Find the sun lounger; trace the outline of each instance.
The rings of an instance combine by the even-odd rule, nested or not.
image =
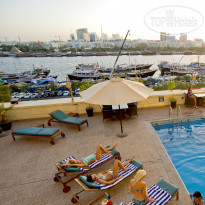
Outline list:
[[[151,186],[148,190],[148,194],[149,198],[153,198],[157,200],[155,203],[149,202],[145,204],[148,205],[153,205],[151,204],[158,205],[164,205],[168,203],[168,201],[169,201],[176,196],[176,200],[178,200],[179,196],[178,188],[172,184],[163,179],[162,179],[155,185]],[[133,205],[135,204],[131,202],[127,205]],[[118,205],[126,205],[123,202]]]
[[[76,159],[76,158],[72,156],[65,159],[60,162],[56,163],[55,164],[59,172],[55,174],[54,180],[55,182],[59,182],[59,181],[64,185],[63,192],[67,193],[66,192],[70,191],[70,186],[67,186],[68,182],[69,183],[80,176],[88,173],[89,171],[94,169],[100,166],[113,159],[114,158],[119,158],[120,160],[120,154],[116,149],[112,149],[110,154],[103,154],[101,157],[101,159],[88,165],[88,167],[81,168],[77,167],[67,166],[69,167],[61,167],[60,164],[65,164],[68,158],[71,159]],[[61,180],[61,175],[67,176],[67,174],[72,173],[72,174],[76,172],[77,173],[79,173],[73,177],[70,178],[66,181],[65,182]],[[105,147],[108,148],[109,146]]]
[[[122,168],[119,172],[119,176],[123,176],[121,177],[123,178],[119,179],[112,184],[110,185],[106,185],[95,182],[88,182],[86,176],[80,176],[79,179],[75,179],[75,181],[84,189],[79,192],[75,194],[71,201],[73,203],[79,202],[80,204],[84,204],[86,203],[82,203],[79,199],[79,194],[85,191],[98,191],[102,192],[102,194],[92,201],[86,204],[92,204],[97,201],[103,197],[107,194],[108,194],[126,181],[131,178],[135,175],[137,170],[142,169],[142,164],[134,160],[126,166],[124,167],[129,167],[129,169],[125,171],[122,170]]]
[[[79,131],[80,131],[80,126],[86,122],[88,127],[88,123],[87,119],[85,119],[79,118],[79,115],[77,114],[72,115],[74,116],[70,116],[66,114],[62,111],[61,110],[57,110],[57,111],[50,113],[50,114],[52,117],[53,118],[48,120],[48,125],[51,126],[51,122],[60,123],[68,124],[77,126]]]
[[[13,139],[15,142],[15,136],[19,136],[35,138],[48,139],[50,139],[50,143],[53,145],[55,144],[54,139],[56,137],[61,134],[62,138],[63,137],[66,135],[57,128],[50,128],[32,127],[22,127],[18,129],[13,131],[12,134]]]

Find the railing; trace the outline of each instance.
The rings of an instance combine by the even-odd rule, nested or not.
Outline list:
[[[169,108],[169,119],[171,115],[172,118],[172,126],[173,124],[173,110],[171,106]]]
[[[181,122],[181,127],[182,125],[182,120],[181,107],[179,105],[177,108],[177,120],[178,118],[178,113],[179,111]]]

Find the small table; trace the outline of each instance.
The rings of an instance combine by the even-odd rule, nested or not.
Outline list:
[[[194,95],[197,99],[197,105],[202,106],[204,106],[204,103],[205,93],[197,93],[199,94],[194,94]]]
[[[194,96],[198,98],[198,97],[201,98],[205,97],[205,94],[203,93],[199,94],[194,94]]]
[[[120,111],[119,109],[119,105],[112,105],[112,110],[113,110],[115,114],[117,119],[124,119],[125,118],[126,110],[127,108],[128,110],[128,105],[126,104],[120,104]]]
[[[126,104],[120,104],[120,109],[128,109],[128,105]],[[119,110],[119,105],[112,105],[112,110]]]

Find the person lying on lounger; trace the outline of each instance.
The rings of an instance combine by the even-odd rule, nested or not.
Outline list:
[[[70,166],[83,167],[87,166],[92,163],[96,161],[100,160],[103,153],[107,154],[111,153],[110,149],[111,150],[117,147],[118,144],[115,145],[111,147],[107,148],[104,148],[101,144],[97,146],[96,153],[94,154],[92,154],[86,157],[79,160],[69,159],[67,160],[65,164],[61,164],[59,165],[63,167]]]
[[[129,191],[127,192],[135,194],[134,195],[133,199],[134,205],[144,205],[146,201],[149,202],[156,202],[156,200],[152,198],[149,198],[147,190],[147,188],[146,183],[142,180],[145,178],[146,174],[147,173],[143,170],[139,170],[135,176],[130,182]]]
[[[123,169],[125,171],[129,169],[124,167],[129,164],[135,157],[134,155],[130,160],[123,162],[123,163],[118,159],[115,160],[113,168],[102,173],[95,174],[89,175],[87,175],[87,181],[89,182],[93,182],[95,181],[99,183],[108,185],[113,183],[119,179],[123,177],[122,176],[118,176],[120,168],[121,169]]]

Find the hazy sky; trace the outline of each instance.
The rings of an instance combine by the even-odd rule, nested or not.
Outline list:
[[[0,0],[0,41],[4,41],[5,37],[9,38],[8,41],[14,40],[18,41],[18,35],[22,41],[38,40],[47,41],[57,39],[55,36],[61,35],[63,40],[68,40],[71,33],[76,34],[76,28],[88,28],[88,32],[96,32],[99,36],[101,33],[101,26],[104,33],[106,33],[110,36],[114,33],[118,33],[124,37],[128,29],[131,30],[129,38],[134,39],[140,38],[143,39],[159,39],[159,31],[170,32],[170,27],[163,27],[163,23],[164,15],[170,15],[169,11],[173,12],[176,21],[175,24],[184,23],[184,20],[188,20],[187,28],[183,28],[183,26],[173,28],[173,33],[188,32],[195,29],[195,31],[188,33],[188,39],[201,38],[205,40],[205,25],[203,22],[205,11],[205,1],[201,0],[173,0],[171,1],[157,0],[76,0]],[[169,9],[168,5],[177,5],[181,7],[173,7]]]

